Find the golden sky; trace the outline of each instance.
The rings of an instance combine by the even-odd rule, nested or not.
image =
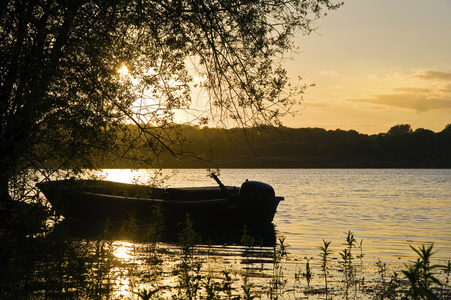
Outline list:
[[[291,78],[302,77],[306,83],[315,83],[316,86],[308,89],[304,96],[304,101],[300,116],[284,118],[284,125],[291,127],[319,127],[329,129],[353,129],[366,134],[386,132],[395,124],[410,124],[413,129],[424,128],[438,132],[451,122],[451,0],[345,0],[344,6],[337,11],[332,11],[324,18],[317,21],[317,31],[308,36],[301,36],[295,39],[300,51],[286,66]]]

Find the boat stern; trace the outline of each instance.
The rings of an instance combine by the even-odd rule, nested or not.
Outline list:
[[[283,197],[276,197],[274,190],[271,186],[265,183],[256,181],[246,181],[241,186],[238,197],[238,206],[241,212],[242,216],[246,223],[257,224],[267,224],[272,222],[278,206]]]

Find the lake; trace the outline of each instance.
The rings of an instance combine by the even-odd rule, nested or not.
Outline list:
[[[366,262],[375,262],[379,259],[386,263],[407,262],[416,257],[408,245],[417,247],[423,244],[434,243],[435,259],[441,261],[451,260],[451,169],[220,169],[220,180],[226,185],[240,186],[246,179],[266,182],[274,187],[277,196],[282,196],[286,199],[280,203],[274,222],[277,236],[284,236],[289,245],[290,257],[294,260],[306,257],[318,257],[322,240],[332,241],[331,248],[334,257],[339,257],[339,253],[344,247],[346,232],[352,231],[358,243],[362,242]],[[172,175],[165,180],[164,184],[171,187],[192,186],[207,186],[216,184],[205,169],[183,169],[181,170],[162,170],[163,175]],[[142,170],[104,170],[108,180],[130,182],[134,178],[143,181],[154,171]]]

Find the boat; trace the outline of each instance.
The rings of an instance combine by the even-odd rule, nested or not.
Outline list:
[[[157,207],[163,216],[165,228],[174,228],[186,220],[186,215],[200,228],[214,229],[223,228],[239,228],[245,226],[249,228],[262,228],[272,223],[279,202],[283,200],[283,197],[276,197],[274,190],[270,185],[262,182],[246,180],[240,187],[224,186],[213,173],[213,177],[217,182],[218,186],[175,188],[159,188],[135,184],[131,184],[100,180],[81,180],[71,179],[41,182],[36,185],[45,196],[57,214],[62,215],[65,220],[76,224],[81,228],[91,227],[107,221],[114,221],[117,225],[133,216],[140,223],[150,222]]]

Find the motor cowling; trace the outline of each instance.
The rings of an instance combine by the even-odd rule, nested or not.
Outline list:
[[[274,189],[269,185],[265,183],[256,181],[245,181],[242,185],[239,191],[238,198],[238,206],[242,213],[242,217],[253,223],[271,223],[274,217],[279,201],[276,199]]]

